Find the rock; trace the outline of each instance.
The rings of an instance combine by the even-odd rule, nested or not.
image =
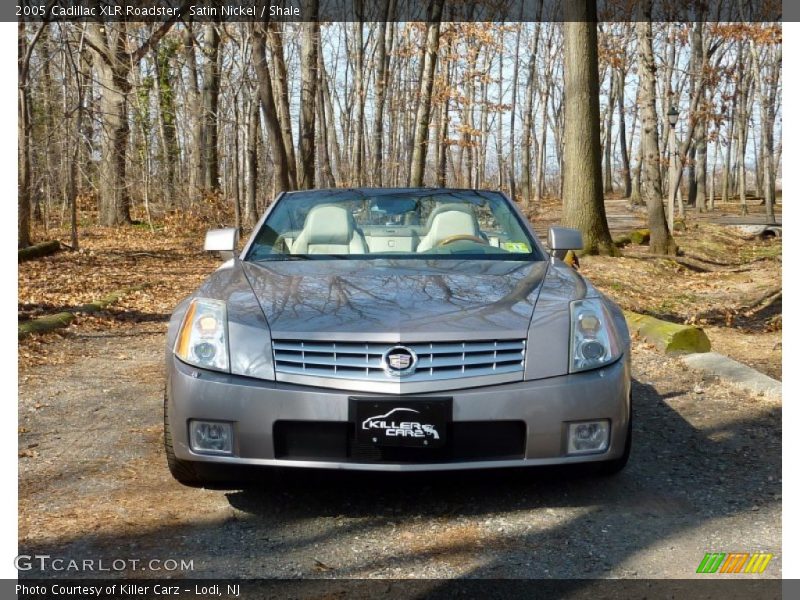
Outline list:
[[[748,391],[756,395],[769,397],[775,399],[780,399],[782,395],[782,383],[726,356],[713,352],[708,352],[703,354],[690,354],[680,359],[690,368],[714,375],[734,386]]]

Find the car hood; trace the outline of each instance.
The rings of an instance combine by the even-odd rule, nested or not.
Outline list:
[[[295,338],[324,340],[395,342],[525,338],[548,265],[548,261],[526,262],[486,260],[376,260],[325,260],[245,262],[243,268],[267,319],[273,339]]]

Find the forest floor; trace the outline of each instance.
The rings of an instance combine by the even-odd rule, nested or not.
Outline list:
[[[168,222],[155,227],[81,231],[81,252],[65,252],[19,265],[19,319],[57,312],[139,284],[148,284],[101,313],[79,317],[66,329],[19,341],[19,552],[73,558],[193,558],[193,572],[171,573],[172,577],[318,577],[692,577],[705,552],[738,550],[776,553],[766,575],[780,577],[781,503],[781,402],[754,396],[687,368],[636,339],[633,353],[635,440],[630,465],[620,476],[606,480],[585,476],[564,477],[545,471],[389,478],[363,474],[287,474],[280,483],[227,492],[184,488],[170,478],[163,455],[161,425],[164,332],[170,309],[219,263],[202,252],[200,228]],[[685,254],[678,260],[647,257],[646,247],[626,247],[621,258],[583,257],[580,271],[626,308],[676,321],[702,324],[715,350],[781,378],[781,240],[750,240],[728,227],[690,218],[676,239]],[[119,573],[133,577],[165,575],[148,571]],[[50,232],[48,238],[68,239],[64,232]],[[59,576],[58,571],[26,575]],[[538,225],[552,216],[545,210]]]

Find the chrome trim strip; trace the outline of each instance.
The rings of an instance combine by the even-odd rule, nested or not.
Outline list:
[[[332,377],[322,373],[311,373],[307,370],[293,373],[276,371],[276,381],[314,387],[321,387],[348,391],[384,394],[417,394],[425,392],[443,392],[447,391],[522,381],[522,370],[517,369],[509,372],[495,370],[490,374],[479,374],[475,376],[464,376],[459,372],[456,377],[448,379],[431,379],[427,376],[423,379],[417,379],[419,373],[401,380],[397,379],[389,380],[385,378],[377,380],[356,379],[343,374],[339,377]]]

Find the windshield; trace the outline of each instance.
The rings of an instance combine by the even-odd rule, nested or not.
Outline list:
[[[257,233],[246,258],[250,261],[335,258],[340,259],[403,258],[470,258],[509,260],[542,260],[537,247],[504,196],[497,192],[450,190],[335,190],[325,191],[292,192],[283,195]]]

